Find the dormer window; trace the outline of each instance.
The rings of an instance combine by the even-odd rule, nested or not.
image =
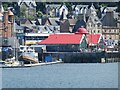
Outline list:
[[[9,16],[8,19],[11,23],[12,21],[12,16]]]
[[[99,28],[101,26],[99,22],[98,25]]]
[[[98,22],[98,20],[96,19],[93,20],[96,22]]]

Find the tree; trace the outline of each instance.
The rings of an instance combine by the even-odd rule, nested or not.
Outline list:
[[[46,2],[36,2],[37,5],[36,10],[39,11],[40,11],[45,14],[45,10],[46,12],[45,8]]]
[[[37,17],[42,17],[43,15],[44,14],[40,11],[37,12]]]
[[[65,2],[65,4],[69,11],[72,11],[72,3],[68,2]]]
[[[20,17],[26,17],[26,13],[24,12],[26,12],[26,8],[24,7],[22,7],[20,11]]]
[[[117,10],[115,11],[120,12],[120,1],[119,1],[117,6]]]
[[[8,8],[8,7],[12,6],[12,2],[3,2],[3,6],[6,11]]]
[[[8,4],[3,4],[4,10],[7,10],[8,6]]]
[[[29,21],[30,20],[34,20],[36,18],[33,16],[28,16]]]

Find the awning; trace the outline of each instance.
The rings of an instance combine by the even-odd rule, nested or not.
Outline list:
[[[25,45],[29,45],[36,44],[36,42],[34,41],[27,41],[26,40]]]

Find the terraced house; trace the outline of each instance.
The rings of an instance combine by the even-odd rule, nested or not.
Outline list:
[[[20,8],[20,12],[22,17],[27,17],[27,18],[31,17],[36,16],[36,4],[35,0],[20,0],[18,1],[18,5]]]

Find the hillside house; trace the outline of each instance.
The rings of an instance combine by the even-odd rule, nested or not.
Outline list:
[[[20,11],[23,11],[21,12],[26,14],[22,17],[26,17],[27,18],[32,16],[36,16],[36,4],[35,0],[19,0],[18,3],[19,8],[20,6]],[[25,12],[24,13],[24,11],[25,11]]]
[[[93,33],[98,34],[96,33],[102,34],[102,24],[100,20],[97,15],[95,7],[94,8],[93,3],[91,7],[90,6],[90,11],[88,19],[86,25],[86,27],[89,33]]]

